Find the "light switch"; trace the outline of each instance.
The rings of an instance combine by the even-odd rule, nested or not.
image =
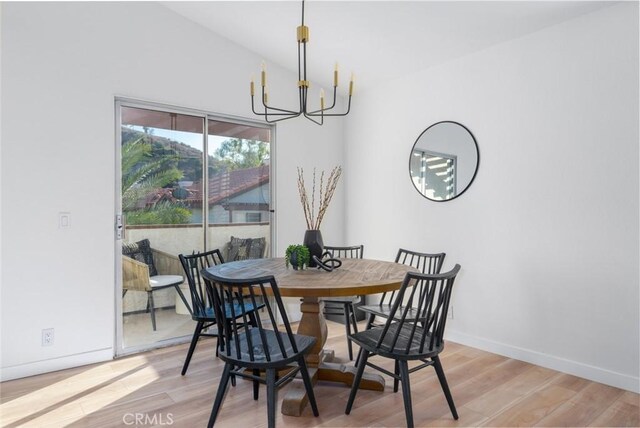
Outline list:
[[[70,212],[60,212],[59,215],[59,228],[69,228],[70,226],[70,216],[71,216]]]

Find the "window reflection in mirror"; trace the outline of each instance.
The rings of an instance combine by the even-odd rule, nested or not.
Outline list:
[[[479,152],[475,139],[469,130],[459,123],[450,121],[443,121],[430,126],[419,136],[414,145],[410,154],[409,167],[410,177],[415,188],[423,196],[434,201],[445,201],[453,199],[464,193],[473,181],[477,172],[479,160]]]
[[[428,198],[434,200],[445,200],[453,198],[456,194],[456,164],[457,156],[422,150],[414,150],[411,162],[411,176],[414,184],[419,191]]]

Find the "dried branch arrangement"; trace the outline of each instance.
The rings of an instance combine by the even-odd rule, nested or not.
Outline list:
[[[309,198],[305,184],[304,177],[304,172],[302,168],[297,167],[298,177],[298,187],[300,198],[308,230],[319,230],[320,226],[330,202],[336,189],[339,179],[342,173],[342,168],[338,166],[332,169],[327,180],[325,185],[325,173],[323,170],[320,175],[318,207],[317,215],[315,210],[316,178],[316,169],[313,170],[313,177],[311,197],[311,202],[309,202]]]

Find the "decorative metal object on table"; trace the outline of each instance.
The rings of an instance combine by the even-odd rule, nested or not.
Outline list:
[[[264,62],[262,64],[261,77],[261,83],[262,93],[261,100],[263,111],[256,111],[254,103],[254,97],[255,87],[253,78],[250,83],[250,90],[252,109],[253,113],[264,117],[265,122],[272,123],[284,120],[295,118],[302,115],[311,121],[319,125],[323,125],[325,116],[345,116],[349,113],[353,91],[354,77],[352,72],[349,88],[349,95],[347,109],[344,113],[327,113],[334,108],[336,104],[338,81],[338,64],[336,63],[334,71],[333,90],[333,102],[329,107],[325,107],[325,102],[324,89],[320,89],[320,108],[317,110],[309,110],[308,93],[310,86],[310,82],[307,76],[307,44],[309,41],[309,28],[304,25],[304,0],[302,2],[302,20],[301,25],[297,27],[298,57],[298,80],[297,84],[299,91],[299,106],[297,111],[272,107],[268,105],[268,94],[266,82],[266,66]]]
[[[303,168],[298,167],[298,189],[307,227],[303,243],[309,250],[311,257],[309,267],[318,267],[318,260],[322,260],[325,254],[320,226],[324,217],[337,186],[340,177],[342,172],[342,167],[338,166],[332,169],[327,179],[325,187],[325,172],[321,171],[320,178],[318,209],[316,213],[316,202],[315,197],[316,191],[316,172],[314,167],[311,197],[311,201],[309,201],[309,196],[305,185]]]
[[[323,253],[322,259],[312,255],[312,259],[315,263],[318,268],[330,272],[342,266],[342,262],[339,258],[334,258],[331,252],[327,251]]]

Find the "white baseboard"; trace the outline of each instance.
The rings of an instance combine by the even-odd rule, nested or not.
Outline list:
[[[114,356],[114,352],[112,348],[107,348],[98,350],[56,358],[0,368],[0,381],[4,381],[26,377],[85,365],[112,360]]]
[[[448,330],[446,334],[446,340],[483,350],[565,373],[619,388],[636,393],[640,393],[640,378],[619,373],[574,361],[561,358],[552,355],[546,354],[493,341],[459,332],[452,330]]]

